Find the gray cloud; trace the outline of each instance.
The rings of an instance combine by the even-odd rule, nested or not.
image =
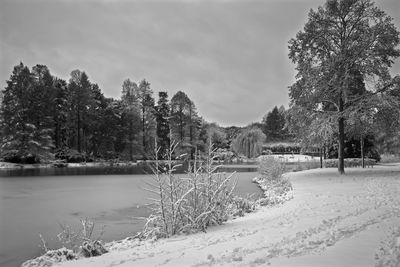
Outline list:
[[[7,1],[0,2],[1,58],[0,85],[4,87],[14,65],[22,61],[27,65],[46,64],[54,74],[66,79],[72,70],[78,68],[87,72],[91,80],[99,84],[106,96],[119,98],[123,80],[127,78],[138,81],[144,78],[150,81],[154,91],[167,90],[171,96],[179,90],[184,90],[195,103],[200,113],[205,119],[225,125],[242,125],[261,120],[262,116],[276,105],[288,105],[288,87],[294,80],[294,68],[287,56],[287,41],[301,29],[306,21],[308,10],[322,4],[320,0],[250,1],[68,1],[20,1]],[[400,5],[397,0],[382,0],[377,3],[400,23],[398,15],[394,10]],[[398,63],[393,70],[398,73],[400,68]]]

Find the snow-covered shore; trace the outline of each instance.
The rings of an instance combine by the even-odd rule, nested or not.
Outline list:
[[[290,163],[303,162],[301,163],[308,162],[319,162],[319,157],[314,157],[306,155],[300,154],[284,154],[286,155],[280,154],[276,154],[272,155],[263,155],[258,157],[258,161],[261,161],[263,158],[268,157],[272,157],[282,162],[286,163]]]
[[[220,226],[210,228],[207,233],[199,233],[188,236],[179,236],[154,242],[148,241],[127,240],[113,244],[109,253],[99,257],[81,259],[76,261],[64,262],[58,265],[63,267],[74,266],[207,266],[264,266],[268,264],[275,266],[400,266],[400,164],[377,166],[372,169],[347,169],[347,176],[339,176],[335,169],[318,169],[286,174],[292,182],[294,190],[294,199],[282,205],[271,208],[265,207],[256,212],[237,219]]]
[[[153,161],[150,160],[144,161],[140,161],[134,162],[114,162],[110,161],[92,162],[70,163],[63,163],[62,167],[72,168],[85,167],[100,167],[131,166],[135,166],[139,164],[148,163]],[[50,168],[61,167],[56,165],[58,163],[46,163],[28,164],[24,164],[4,162],[0,161],[0,169],[29,169]],[[295,155],[269,155],[266,157],[273,157],[283,162],[308,162],[319,161],[319,158],[311,157],[312,156],[293,154]],[[223,164],[220,166],[225,167],[236,168],[253,166],[247,164],[255,164],[261,160],[265,156],[261,156],[256,160],[248,160],[244,162],[239,162],[235,164],[231,163],[225,165]]]
[[[123,166],[135,166],[138,164],[134,162],[120,162],[116,163],[112,162],[83,162],[81,163],[64,163],[63,168],[68,168],[89,167],[102,167]],[[4,162],[0,162],[0,169],[27,169],[56,168],[55,163],[49,163],[27,164],[23,164]]]

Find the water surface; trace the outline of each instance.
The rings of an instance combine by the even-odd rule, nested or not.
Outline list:
[[[109,175],[69,175],[59,176],[55,175],[39,176],[6,176],[3,172],[0,183],[0,266],[19,266],[23,261],[41,254],[39,233],[47,240],[49,248],[56,248],[61,246],[56,237],[60,230],[59,223],[65,223],[74,226],[77,230],[80,218],[89,218],[95,221],[98,229],[105,225],[105,232],[102,238],[106,241],[118,240],[135,234],[141,230],[144,221],[134,218],[148,216],[149,212],[145,205],[149,202],[150,193],[145,190],[146,185],[145,181],[151,180],[151,175],[140,174],[132,175],[115,174]],[[261,194],[260,190],[251,180],[256,174],[252,172],[241,172],[236,174],[238,178],[237,193],[241,195],[253,193]],[[241,169],[245,171],[252,169]]]

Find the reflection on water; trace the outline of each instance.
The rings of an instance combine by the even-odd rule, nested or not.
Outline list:
[[[47,168],[7,169],[0,169],[0,176],[4,177],[17,176],[51,176],[74,175],[85,175],[124,174],[148,174],[152,173],[151,168],[147,165],[142,165],[120,166],[106,166],[86,167],[82,166],[78,167],[58,168]],[[184,170],[179,170],[182,172]]]
[[[59,223],[66,223],[73,226],[77,229],[79,225],[79,219],[86,218],[94,220],[99,231],[102,225],[106,226],[103,239],[107,241],[117,240],[134,234],[142,228],[144,221],[137,217],[148,217],[149,211],[146,207],[150,193],[144,190],[147,181],[151,179],[151,175],[138,174],[134,175],[123,175],[119,174],[103,175],[76,175],[83,173],[99,173],[99,169],[82,170],[83,168],[70,168],[56,170],[72,171],[75,175],[56,176],[47,173],[55,170],[45,169],[46,176],[35,176],[38,172],[42,174],[43,170],[29,170],[31,175],[25,176],[6,176],[2,173],[0,179],[0,266],[19,266],[23,261],[41,254],[39,234],[43,235],[50,248],[61,247],[55,235],[60,231]],[[242,172],[237,174],[238,180],[237,193],[243,195],[253,193],[262,193],[251,180],[256,174],[249,172]],[[129,172],[120,167],[117,171]]]

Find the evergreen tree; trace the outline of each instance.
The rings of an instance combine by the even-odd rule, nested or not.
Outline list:
[[[108,136],[106,136],[107,131],[104,126],[105,120],[105,111],[109,104],[110,100],[106,99],[97,84],[91,84],[91,92],[92,100],[89,106],[87,119],[88,123],[86,134],[87,145],[86,146],[88,151],[95,156],[100,157],[100,147],[104,141],[108,139]]]
[[[171,98],[171,119],[170,124],[172,135],[172,137],[180,143],[181,152],[189,152],[192,159],[193,157],[198,138],[199,132],[200,127],[201,129],[201,119],[198,115],[194,104],[184,92],[179,91]]]
[[[40,128],[44,128],[52,130],[53,126],[52,111],[54,104],[54,80],[50,73],[49,69],[43,65],[37,65],[32,68],[32,74],[34,82],[30,107],[34,111],[31,115],[32,122],[35,122],[36,127]]]
[[[93,149],[94,154],[107,159],[117,158],[117,152],[116,148],[117,136],[118,131],[121,127],[120,120],[120,111],[114,100],[109,98],[105,98],[102,100],[102,104],[99,109],[98,119],[95,130],[93,134],[93,139],[92,143],[94,148]]]
[[[263,122],[263,131],[269,140],[282,140],[286,138],[287,136],[285,129],[284,130],[285,124],[285,111],[283,105],[279,110],[277,106],[275,106],[271,112],[270,112],[264,117]]]
[[[30,117],[29,119],[36,128],[34,134],[38,135],[33,139],[40,140],[38,146],[42,147],[36,150],[43,150],[44,147],[48,153],[54,146],[52,135],[54,131],[53,116],[52,112],[54,104],[54,79],[46,65],[37,65],[33,67],[31,74],[33,77],[33,85],[31,94],[29,107],[30,111]]]
[[[170,103],[171,109],[171,121],[170,126],[171,124],[172,135],[173,139],[181,143],[181,144],[185,142],[185,131],[188,121],[187,119],[188,117],[190,105],[190,100],[186,94],[182,91],[178,91],[172,98]]]
[[[140,117],[140,109],[138,95],[138,88],[137,84],[127,79],[123,83],[122,87],[121,108],[122,106],[121,119],[121,129],[125,129],[119,133],[120,137],[120,140],[125,140],[124,145],[127,150],[129,154],[129,159],[134,161],[134,156],[138,141],[139,135],[138,137],[142,125]]]
[[[37,96],[38,90],[42,85],[39,80],[35,80],[35,76],[30,72],[29,68],[20,63],[19,65],[15,66],[11,76],[7,82],[7,86],[3,92],[3,101],[1,107],[1,111],[3,135],[1,146],[2,154],[9,154],[4,157],[13,161],[25,163],[33,163],[51,156],[49,153],[52,146],[52,141],[50,135],[50,130],[46,124],[42,124],[42,119],[36,114],[43,114],[43,109],[35,110],[40,106],[42,102],[45,103],[45,99],[43,99],[43,95]]]
[[[86,143],[86,132],[88,127],[88,123],[87,119],[88,115],[88,111],[92,101],[91,88],[92,86],[85,72],[81,72],[80,70],[75,70],[71,72],[71,76],[68,87],[70,100],[69,98],[70,108],[71,113],[69,116],[70,121],[73,126],[72,136],[73,138],[70,142],[70,146],[75,146],[78,152],[83,152],[84,149],[85,153],[87,148]]]
[[[169,147],[170,143],[170,129],[169,124],[170,108],[168,102],[168,96],[167,92],[159,92],[159,97],[156,109],[157,134],[158,142],[158,146],[160,149],[160,155],[164,155]]]
[[[155,101],[153,97],[153,92],[150,87],[150,83],[144,79],[140,82],[137,93],[138,101],[141,113],[142,133],[142,142],[143,156],[147,157],[146,156],[146,151],[153,151],[154,143],[155,139],[154,138],[156,134],[156,123],[154,114],[155,112]]]
[[[51,110],[53,115],[53,123],[54,127],[53,136],[54,143],[56,150],[65,150],[68,148],[67,145],[68,136],[67,135],[67,128],[68,106],[68,97],[67,84],[64,80],[55,78],[54,81],[54,86],[53,106]]]

